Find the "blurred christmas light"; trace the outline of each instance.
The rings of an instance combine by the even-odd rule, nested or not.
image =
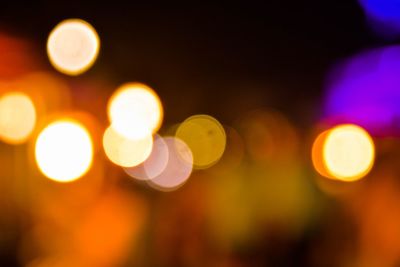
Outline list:
[[[114,128],[110,126],[106,130],[103,136],[103,145],[105,153],[109,160],[115,164],[122,167],[131,167],[136,166],[142,163],[149,157],[152,150],[153,144],[153,139],[152,135],[148,135],[143,138],[137,139],[130,139],[118,133]]]
[[[148,184],[152,187],[158,190],[163,191],[172,191],[177,189],[181,186],[187,181],[190,176],[192,172],[193,156],[191,151],[188,145],[181,140],[173,137],[165,137],[164,140],[168,147],[168,161],[167,165],[160,175],[152,179],[148,180]]]
[[[82,73],[89,69],[94,63],[98,55],[100,46],[100,40],[96,31],[90,24],[85,21],[78,19],[69,19],[61,22],[52,30],[48,38],[47,45],[47,51],[50,62],[57,70],[65,74],[72,75],[77,75]]]
[[[20,144],[26,141],[31,134],[35,126],[36,122],[36,110],[34,105],[30,97],[24,93],[18,92],[10,92],[3,95],[0,99],[0,137],[4,142],[12,144]]]
[[[400,1],[396,0],[359,0],[360,4],[364,10],[366,16],[373,30],[384,37],[392,37],[399,36],[400,32]]]
[[[128,168],[124,168],[124,171],[130,176],[136,179],[141,180],[148,180],[153,178],[161,174],[168,164],[169,156],[168,146],[162,137],[155,135],[154,139],[153,146],[150,156],[141,164],[137,166]]]
[[[364,177],[371,169],[373,165],[375,156],[375,150],[373,141],[369,134],[362,128],[355,125],[348,124],[338,126],[329,131],[325,139],[323,147],[323,162],[329,174],[340,180],[349,182],[358,180]]]
[[[143,138],[156,132],[160,128],[163,117],[163,108],[160,100],[156,93],[149,87],[143,84],[137,83],[129,83],[123,85],[113,94],[108,103],[108,115],[112,126],[118,133],[127,137],[128,138]]]
[[[71,182],[81,177],[90,169],[93,158],[93,146],[90,134],[85,127],[78,122],[70,119],[62,119],[49,124],[39,135],[36,141],[35,148],[35,156],[38,167],[45,176],[55,181],[62,182]]]
[[[176,132],[176,137],[184,141],[189,147],[193,154],[193,161],[194,167],[200,169],[207,168],[216,163],[222,156],[224,152],[226,144],[226,134],[222,125],[213,117],[206,115],[196,115],[188,118],[179,126]]]

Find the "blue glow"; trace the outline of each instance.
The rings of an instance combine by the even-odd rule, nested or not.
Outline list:
[[[330,74],[326,85],[325,112],[325,118],[334,124],[339,123],[355,123],[365,128],[375,134],[400,134],[400,46],[393,46],[362,53],[350,59],[344,61],[336,65],[332,70]]]
[[[374,30],[383,35],[387,36],[400,35],[400,0],[359,0],[360,5],[362,6],[369,21]]]

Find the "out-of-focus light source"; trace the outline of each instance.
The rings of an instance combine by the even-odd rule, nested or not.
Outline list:
[[[366,17],[372,28],[374,30],[379,34],[384,37],[394,37],[399,36],[400,32],[400,1],[396,0],[359,0],[360,5],[363,7]]]
[[[355,181],[360,179],[366,175],[371,169],[373,165],[375,156],[375,150],[373,141],[369,134],[361,127],[354,125],[347,124],[338,126],[329,131],[326,137],[323,147],[323,158],[325,166],[330,175],[342,181]]]
[[[62,182],[68,182],[73,181],[81,177],[90,169],[93,158],[93,146],[90,134],[83,125],[76,121],[68,119],[56,121],[48,125],[39,135],[36,141],[35,148],[35,158],[41,172],[47,177],[55,181]]]
[[[220,159],[224,152],[226,144],[226,134],[222,125],[213,117],[206,115],[195,115],[185,120],[178,128],[175,136],[185,142],[189,147],[193,154],[193,164],[195,168],[202,169],[207,168],[216,163]]]
[[[118,133],[114,128],[110,126],[106,130],[103,136],[103,145],[105,153],[111,162],[122,167],[131,167],[136,166],[144,162],[149,156],[152,150],[153,144],[153,138],[150,134],[140,139],[130,139]]]
[[[30,97],[24,93],[16,92],[7,93],[0,98],[0,138],[5,142],[12,144],[20,144],[24,142],[28,139],[32,132],[35,126],[36,122],[36,110],[34,105]]]
[[[143,84],[137,83],[129,83],[121,86],[111,97],[108,103],[108,116],[112,127],[120,134],[128,138],[143,138],[156,132],[160,128],[163,117],[163,110],[161,102],[156,93],[149,87]]]
[[[182,140],[172,137],[165,137],[164,140],[168,147],[168,161],[167,165],[161,174],[154,178],[147,181],[150,186],[158,190],[163,191],[171,191],[175,190],[181,186],[187,181],[191,174],[192,170],[193,156],[191,151],[189,147]]]
[[[94,64],[99,52],[100,40],[96,31],[90,24],[85,21],[78,19],[69,19],[61,22],[53,29],[48,38],[47,45],[47,51],[51,64],[60,72],[70,75],[77,75],[82,73],[89,69]]]
[[[392,46],[363,52],[349,59],[339,62],[330,72],[327,80],[326,89],[326,99],[324,105],[324,120],[333,125],[348,123],[356,124],[366,129],[373,135],[391,135],[400,133],[400,126],[398,119],[400,116],[400,105],[398,104],[400,100],[400,46]]]
[[[155,135],[154,139],[153,146],[150,156],[140,165],[128,168],[124,168],[124,171],[130,176],[136,179],[141,180],[148,180],[153,178],[161,174],[167,166],[169,158],[169,153],[167,144],[161,136]]]

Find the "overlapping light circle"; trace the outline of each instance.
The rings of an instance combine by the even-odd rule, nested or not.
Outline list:
[[[147,180],[155,178],[163,172],[167,166],[169,159],[169,151],[168,146],[164,139],[158,135],[155,135],[152,149],[151,153],[147,159],[140,165],[128,168],[124,168],[125,172],[130,176],[136,179],[141,180]]]
[[[189,178],[192,172],[193,164],[193,156],[191,151],[188,145],[180,139],[172,137],[165,137],[164,140],[168,147],[168,162],[164,170],[159,175],[152,179],[148,180],[148,184],[152,187],[158,190],[163,191],[171,191],[175,190],[184,184]]]
[[[128,138],[134,139],[143,138],[156,132],[160,128],[163,117],[163,110],[161,102],[156,93],[149,87],[143,84],[137,83],[128,83],[121,86],[111,97],[108,103],[108,115],[112,128],[120,134]]]
[[[103,145],[106,155],[113,163],[122,167],[131,167],[136,166],[140,164],[146,160],[149,156],[152,150],[153,144],[153,137],[149,135],[139,139],[133,139],[127,138],[119,133],[111,127],[108,127],[105,132],[103,136]]]

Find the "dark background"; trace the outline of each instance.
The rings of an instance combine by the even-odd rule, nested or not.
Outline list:
[[[24,1],[8,1],[3,3],[0,12],[0,21],[2,29],[32,40],[37,46],[39,55],[46,63],[45,43],[49,32],[61,20],[74,17],[86,20],[96,28],[101,38],[101,55],[94,67],[85,76],[100,76],[118,84],[128,81],[142,81],[154,87],[163,99],[166,112],[166,122],[173,123],[195,113],[210,113],[228,124],[248,109],[267,106],[284,112],[301,128],[306,128],[313,122],[320,106],[324,76],[330,65],[338,59],[351,55],[361,49],[378,45],[381,41],[371,33],[365,23],[363,12],[356,1],[343,0],[331,1],[310,0],[306,1],[265,1],[261,4],[243,2],[239,4],[232,3],[216,5],[189,3],[185,5],[145,5],[140,2],[125,3],[116,1],[89,3],[66,1],[43,1],[36,3],[28,3]]]

